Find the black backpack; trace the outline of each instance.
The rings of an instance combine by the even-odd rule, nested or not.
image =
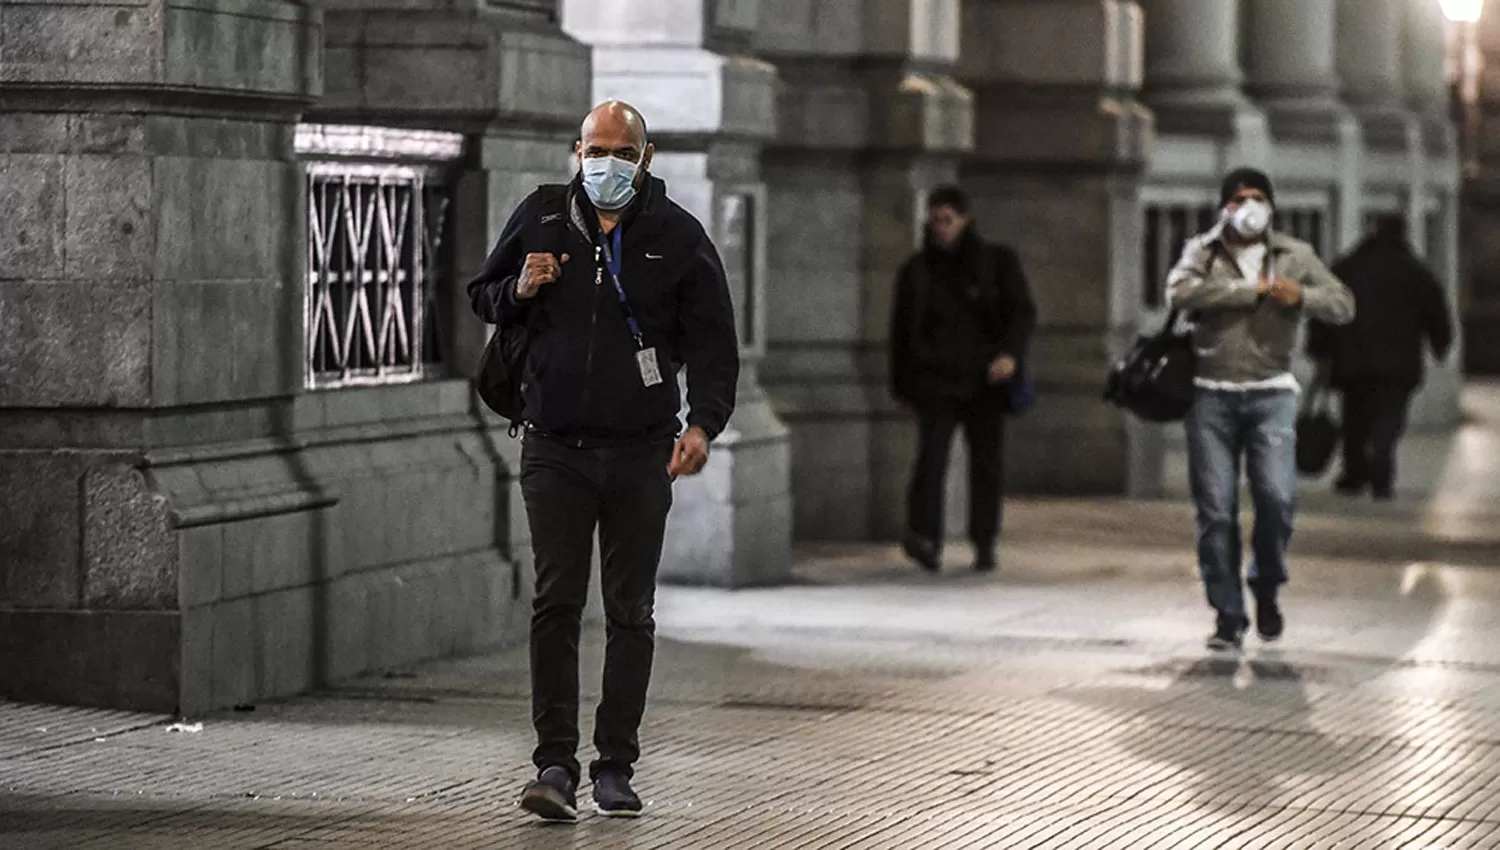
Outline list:
[[[1162,327],[1155,335],[1140,336],[1126,354],[1114,363],[1107,376],[1104,392],[1104,399],[1148,422],[1172,422],[1184,419],[1194,404],[1196,393],[1197,354],[1190,330],[1177,330],[1180,311],[1173,309]]]
[[[510,422],[510,436],[516,436],[523,422],[524,403],[523,398],[525,368],[533,335],[529,322],[496,327],[483,352],[476,385],[479,396],[489,408]],[[538,187],[540,208],[537,229],[538,246],[526,245],[528,252],[566,253],[568,186],[548,184]]]

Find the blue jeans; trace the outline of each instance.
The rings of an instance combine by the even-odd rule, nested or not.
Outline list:
[[[1272,592],[1287,581],[1286,555],[1293,529],[1297,476],[1295,453],[1295,425],[1298,409],[1297,394],[1289,390],[1229,391],[1201,389],[1186,421],[1192,494],[1195,502],[1199,568],[1209,603],[1222,617],[1245,619],[1245,605],[1241,582],[1242,543],[1239,516],[1239,472],[1243,456],[1255,513],[1251,547],[1253,556],[1248,579],[1250,586]]]

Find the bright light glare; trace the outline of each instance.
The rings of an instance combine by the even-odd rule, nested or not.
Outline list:
[[[1438,0],[1444,14],[1450,21],[1470,23],[1479,21],[1484,5],[1484,0]]]

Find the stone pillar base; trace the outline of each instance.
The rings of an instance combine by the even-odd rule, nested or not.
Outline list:
[[[136,450],[93,466],[80,478],[67,459],[44,460],[52,475],[14,456],[0,457],[0,480],[18,475],[31,479],[37,507],[75,505],[37,514],[81,528],[85,573],[81,607],[16,605],[0,614],[0,663],[6,670],[0,697],[189,714],[301,693],[326,682],[454,653],[475,651],[524,636],[530,584],[529,558],[506,560],[496,543],[507,539],[518,553],[528,551],[523,512],[513,501],[502,447],[476,424],[467,380],[405,386],[335,391],[229,411],[135,415],[135,426],[179,448]],[[19,443],[46,426],[26,413],[2,418],[8,442]],[[86,422],[63,415],[51,427],[79,428]]]
[[[782,584],[791,578],[791,534],[792,498],[789,485],[791,461],[789,432],[774,414],[765,395],[749,381],[729,428],[715,441],[708,465],[700,476],[677,482],[660,573],[662,582],[730,588]]]

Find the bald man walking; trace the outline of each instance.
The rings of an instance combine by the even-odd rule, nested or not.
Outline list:
[[[536,779],[523,790],[520,806],[545,820],[571,822],[577,819],[579,675],[579,641],[595,532],[599,537],[606,626],[605,664],[594,738],[599,757],[589,767],[596,809],[605,816],[638,817],[643,805],[631,787],[654,652],[654,593],[674,479],[703,469],[712,440],[724,429],[734,407],[739,361],[733,309],[720,257],[698,220],[667,198],[665,183],[648,172],[654,151],[640,113],[624,103],[607,102],[586,116],[576,148],[579,172],[568,186],[541,186],[516,209],[479,275],[467,286],[474,310],[486,323],[526,326],[532,339],[522,374],[524,432],[520,481],[530,525],[536,576],[530,648]],[[680,427],[678,374],[685,366],[688,375],[686,431]]]

